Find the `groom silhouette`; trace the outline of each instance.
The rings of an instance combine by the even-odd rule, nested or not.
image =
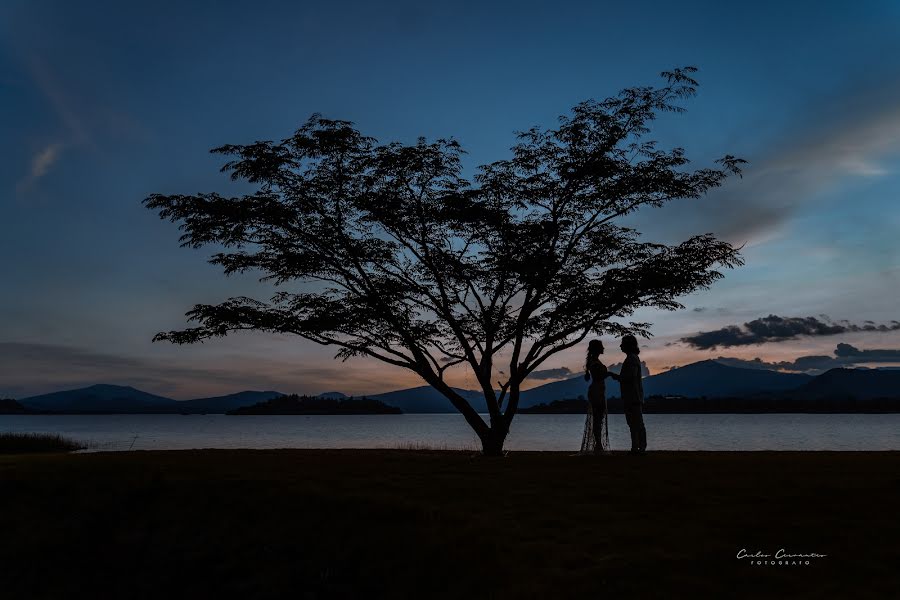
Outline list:
[[[622,338],[620,349],[626,354],[626,358],[618,375],[612,374],[610,375],[620,383],[621,394],[626,420],[629,427],[631,436],[631,454],[641,454],[646,451],[646,429],[644,424],[642,411],[643,397],[641,365],[639,357],[640,352],[636,338],[632,335],[627,335]]]

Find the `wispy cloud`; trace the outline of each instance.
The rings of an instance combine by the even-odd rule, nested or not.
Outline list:
[[[63,86],[49,65],[37,55],[33,54],[28,59],[26,66],[33,82],[50,106],[64,129],[56,134],[57,139],[40,147],[31,158],[29,172],[19,180],[16,189],[18,196],[27,193],[35,183],[45,176],[60,158],[67,147],[74,146],[85,146],[96,151],[96,144],[89,128],[77,108],[77,104],[65,90]]]
[[[85,144],[93,148],[95,144],[89,128],[76,108],[76,104],[69,96],[49,65],[37,55],[32,55],[28,62],[28,70],[35,84],[47,100],[60,120],[65,126],[73,143],[80,144]]]
[[[30,162],[30,169],[28,174],[18,182],[16,187],[18,195],[27,192],[35,182],[45,176],[50,169],[59,158],[65,146],[64,142],[56,141],[44,146],[33,155]]]
[[[243,383],[236,374],[225,369],[220,370],[186,367],[182,365],[104,353],[71,346],[50,344],[5,342],[0,344],[0,394],[44,392],[71,385],[83,385],[97,383],[116,383],[151,387],[154,392],[163,393],[170,390],[177,390],[187,382],[202,382],[215,385],[239,386]]]
[[[150,392],[182,399],[210,396],[251,389],[273,389],[287,393],[319,393],[337,388],[344,393],[362,395],[421,385],[421,381],[411,378],[401,369],[386,371],[383,366],[360,363],[351,369],[341,364],[304,366],[285,358],[280,360],[268,355],[257,359],[243,354],[216,358],[213,364],[189,366],[182,360],[131,356],[102,352],[74,346],[40,343],[0,342],[0,396],[21,397],[98,383],[108,383],[134,386]]]
[[[46,146],[35,155],[32,160],[30,175],[32,179],[37,179],[43,176],[57,159],[63,147],[62,142],[55,142]]]
[[[756,244],[776,236],[778,228],[803,206],[813,201],[822,193],[850,179],[879,177],[890,173],[885,159],[900,151],[900,104],[896,100],[900,91],[900,76],[891,73],[880,81],[852,86],[830,97],[816,98],[808,113],[796,116],[793,126],[784,130],[780,138],[773,141],[762,154],[745,156],[750,162],[742,179],[735,179],[706,197],[689,203],[674,203],[657,212],[647,211],[652,218],[646,229],[656,226],[664,227],[666,232],[682,235],[686,232],[710,231],[736,244]]]

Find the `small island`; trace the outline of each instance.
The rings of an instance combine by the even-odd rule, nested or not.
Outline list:
[[[357,398],[352,397],[339,399],[335,398],[325,398],[317,396],[300,396],[293,394],[278,397],[250,406],[243,407],[229,411],[225,414],[232,415],[349,415],[372,414],[402,414],[402,410],[379,401],[365,397]]]
[[[30,412],[22,405],[14,399],[0,399],[0,414],[4,415],[27,414]]]
[[[582,396],[575,399],[569,399],[555,400],[548,404],[543,403],[530,407],[522,408],[518,411],[522,414],[585,414],[587,410],[587,400]]]

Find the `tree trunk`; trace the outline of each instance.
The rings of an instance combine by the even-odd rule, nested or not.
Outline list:
[[[508,432],[508,428],[497,426],[492,426],[484,435],[480,436],[482,447],[482,455],[488,457],[499,457],[503,456],[503,445]]]

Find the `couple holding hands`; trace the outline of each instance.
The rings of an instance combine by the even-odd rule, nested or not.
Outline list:
[[[618,374],[608,370],[598,357],[605,352],[601,340],[595,338],[588,345],[585,369],[585,379],[591,381],[588,391],[588,407],[582,444],[581,453],[599,453],[609,451],[608,428],[608,415],[606,399],[605,378],[610,377],[619,382],[626,420],[631,433],[631,454],[643,454],[646,450],[646,432],[642,413],[643,395],[641,365],[639,357],[640,350],[636,338],[632,335],[625,335],[621,341],[620,348],[626,357]]]

